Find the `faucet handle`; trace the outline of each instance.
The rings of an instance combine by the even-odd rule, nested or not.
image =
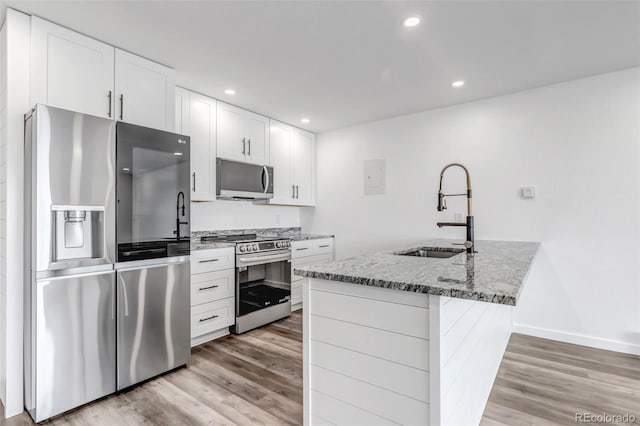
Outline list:
[[[462,245],[466,248],[468,249],[474,246],[473,242],[469,241],[466,241],[462,243],[452,243],[452,245]]]

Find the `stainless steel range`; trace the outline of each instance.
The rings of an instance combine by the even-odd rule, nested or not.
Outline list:
[[[239,334],[291,315],[291,259],[290,240],[279,237],[259,237],[255,234],[244,234],[234,235],[203,237],[201,241],[223,241],[236,243],[236,314],[235,325],[230,327],[230,331],[235,334]]]

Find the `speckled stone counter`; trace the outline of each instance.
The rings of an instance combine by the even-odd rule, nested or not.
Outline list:
[[[335,235],[323,234],[297,234],[288,236],[292,241],[300,241],[309,240],[320,239],[333,238],[334,236]]]
[[[316,239],[333,238],[335,235],[319,234],[303,234],[300,227],[291,227],[287,228],[275,228],[245,229],[229,230],[207,231],[196,231],[191,233],[192,244],[191,249],[196,250],[227,247],[234,245],[224,242],[220,243],[212,242],[200,242],[201,238],[206,236],[221,235],[232,235],[255,234],[261,237],[278,237],[287,238],[293,241],[313,240]]]
[[[409,251],[410,247],[300,268],[294,270],[295,275],[326,280],[386,288],[411,292],[423,293],[509,305],[516,305],[524,282],[540,245],[536,242],[490,241],[476,241],[477,254],[469,255],[465,252],[449,258],[430,258],[396,255],[395,253]],[[428,240],[415,248],[426,247],[460,248],[453,245],[454,240],[439,240]]]
[[[234,243],[224,242],[202,242],[199,240],[191,242],[191,251],[205,250],[210,249],[214,249],[230,247],[234,247],[235,245]]]

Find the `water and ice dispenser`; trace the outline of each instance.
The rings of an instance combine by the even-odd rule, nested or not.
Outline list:
[[[54,206],[52,210],[53,218],[53,262],[86,259],[98,259],[104,257],[104,208],[100,207],[72,206]]]

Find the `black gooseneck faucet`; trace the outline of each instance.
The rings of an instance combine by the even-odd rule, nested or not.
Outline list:
[[[173,233],[176,235],[178,242],[181,238],[180,233],[180,226],[189,224],[185,221],[180,221],[180,214],[183,218],[185,215],[185,197],[184,192],[180,191],[177,196],[176,209],[176,229]],[[182,200],[182,206],[180,203]]]
[[[447,209],[446,201],[445,197],[454,196],[467,196],[467,212],[466,223],[460,222],[437,222],[437,227],[450,226],[462,226],[466,227],[466,240],[463,244],[466,248],[468,253],[474,253],[474,219],[472,213],[472,193],[470,176],[466,167],[458,163],[452,163],[445,166],[440,173],[440,179],[438,195],[438,203],[437,210],[442,211]],[[463,169],[466,175],[466,183],[467,189],[466,193],[456,194],[444,194],[442,188],[443,177],[446,170],[454,166],[459,167]]]

